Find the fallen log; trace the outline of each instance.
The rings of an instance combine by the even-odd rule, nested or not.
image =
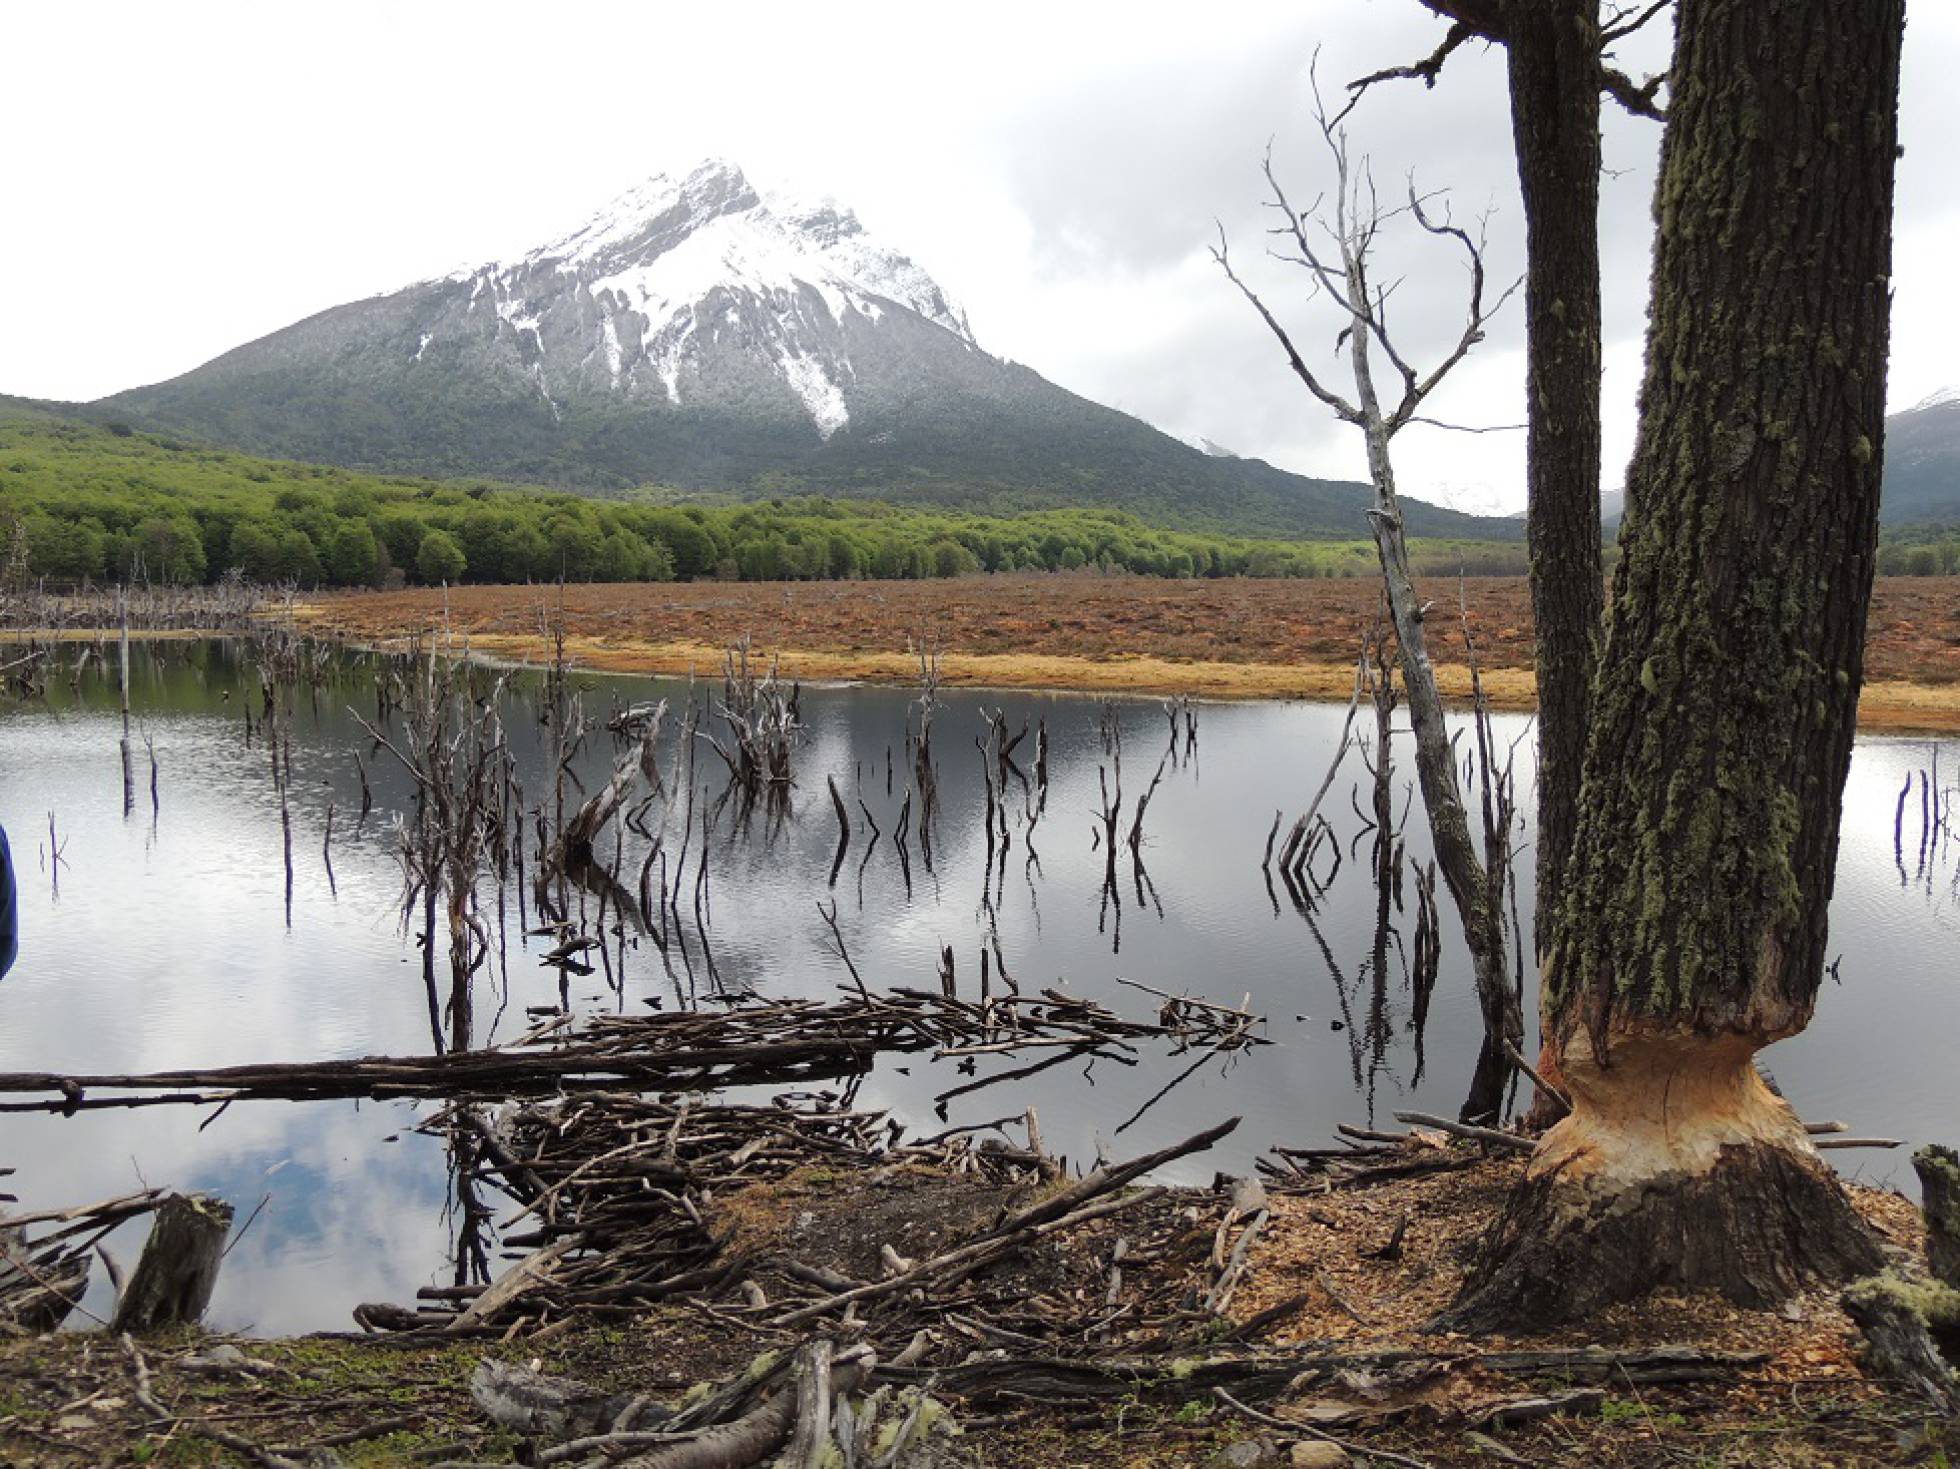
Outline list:
[[[841,1356],[832,1364],[830,1342],[808,1342],[798,1353],[788,1381],[778,1384],[773,1394],[736,1420],[710,1427],[691,1440],[661,1446],[617,1462],[621,1469],[742,1469],[762,1463],[784,1446],[799,1425],[799,1407],[812,1407],[821,1396],[825,1421],[822,1443],[829,1439],[829,1402],[832,1394],[854,1391],[868,1363],[865,1357]]]
[[[1534,1151],[1536,1146],[1535,1140],[1514,1134],[1457,1122],[1432,1114],[1414,1111],[1399,1111],[1392,1114],[1396,1120],[1414,1126],[1426,1127],[1455,1136],[1517,1151]]]
[[[1672,1384],[1734,1378],[1769,1361],[1767,1352],[1731,1352],[1685,1346],[1618,1351],[1600,1347],[1499,1352],[1390,1350],[1346,1352],[1311,1351],[1173,1359],[1160,1356],[1101,1357],[1009,1356],[977,1358],[938,1368],[880,1367],[879,1378],[897,1383],[934,1381],[941,1391],[981,1404],[1002,1400],[1030,1400],[1048,1403],[1085,1403],[1130,1397],[1167,1402],[1205,1399],[1217,1386],[1254,1401],[1309,1387],[1337,1383],[1355,1373],[1378,1374],[1388,1370],[1478,1371],[1525,1380],[1552,1379],[1578,1384]]]
[[[561,1439],[646,1428],[671,1416],[669,1410],[654,1405],[644,1397],[626,1393],[602,1394],[577,1381],[487,1357],[474,1368],[469,1385],[470,1397],[493,1423],[526,1436]]]
[[[635,1089],[684,1091],[855,1075],[868,1071],[881,1052],[960,1053],[964,1042],[1006,1052],[1025,1047],[1107,1047],[1146,1037],[1232,1048],[1252,1042],[1239,1025],[1221,1026],[1207,1009],[1186,1009],[1171,1022],[1129,1020],[1091,1002],[1061,1003],[1036,997],[1001,997],[987,1011],[951,996],[901,989],[884,996],[847,991],[840,1001],[764,1001],[721,1011],[663,1011],[639,1016],[590,1016],[581,1028],[501,1047],[436,1054],[242,1065],[133,1074],[0,1073],[0,1093],[51,1093],[50,1099],[9,1108],[68,1112],[90,1104],[87,1092],[176,1093],[185,1101],[212,1100],[207,1089],[221,1090],[226,1100],[284,1100],[530,1094],[625,1084]]]
[[[1873,1148],[1878,1149],[1894,1149],[1903,1145],[1903,1141],[1899,1139],[1868,1137],[1818,1136],[1812,1138],[1813,1146],[1820,1150]]]

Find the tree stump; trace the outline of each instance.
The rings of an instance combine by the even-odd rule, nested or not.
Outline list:
[[[1960,1349],[1960,1156],[1951,1148],[1929,1144],[1912,1159],[1922,1185],[1922,1208],[1927,1234],[1927,1260],[1933,1279],[1892,1271],[1858,1281],[1845,1292],[1841,1302],[1866,1339],[1864,1364],[1868,1373],[1909,1386],[1937,1413],[1960,1417],[1960,1371],[1956,1371],[1956,1349]]]
[[[1927,1233],[1927,1262],[1934,1277],[1950,1288],[1960,1291],[1960,1154],[1945,1146],[1929,1145],[1915,1154],[1912,1163],[1922,1185],[1922,1207]]]
[[[1909,1282],[1892,1272],[1855,1282],[1842,1296],[1842,1305],[1866,1338],[1864,1364],[1867,1374],[1909,1387],[1937,1414],[1960,1417],[1960,1377],[1939,1349],[1929,1328],[1933,1321],[1945,1318],[1950,1326],[1956,1302],[1952,1290],[1938,1284]]]
[[[157,1210],[142,1254],[117,1307],[112,1329],[118,1332],[143,1333],[174,1325],[194,1324],[201,1318],[214,1289],[234,1211],[227,1202],[201,1193],[168,1197]]]

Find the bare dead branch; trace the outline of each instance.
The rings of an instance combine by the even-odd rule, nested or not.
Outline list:
[[[1428,58],[1411,64],[1384,69],[1348,83],[1349,99],[1332,120],[1338,125],[1357,106],[1368,88],[1383,81],[1409,79],[1421,80],[1426,88],[1433,89],[1442,67],[1450,55],[1468,41],[1479,38],[1479,33],[1469,25],[1460,21],[1450,25],[1443,41]]]
[[[1410,207],[1419,225],[1433,236],[1454,239],[1463,249],[1472,279],[1464,328],[1452,350],[1428,375],[1417,381],[1405,370],[1405,394],[1390,420],[1390,432],[1410,421],[1416,409],[1485,335],[1484,326],[1522,286],[1522,276],[1512,282],[1487,309],[1484,302],[1486,276],[1481,235],[1477,240],[1447,218],[1432,219],[1412,184],[1409,191]]]
[[[1673,0],[1653,0],[1650,4],[1636,14],[1632,7],[1618,10],[1602,23],[1600,39],[1602,46],[1609,45],[1638,31],[1673,4]]]
[[[1227,277],[1259,314],[1282,347],[1292,370],[1314,396],[1345,421],[1357,423],[1361,420],[1358,409],[1320,383],[1295,346],[1288,332],[1256,293],[1240,279],[1229,262],[1228,249],[1221,223],[1219,227],[1219,242],[1210,252]]]
[[[1452,24],[1434,52],[1420,61],[1381,70],[1348,83],[1349,99],[1332,121],[1344,121],[1374,84],[1395,80],[1419,80],[1432,90],[1448,57],[1472,39],[1508,46],[1511,34],[1506,0],[1419,0],[1429,11]],[[1658,74],[1639,84],[1605,61],[1605,48],[1641,29],[1672,4],[1674,0],[1653,0],[1642,9],[1620,8],[1604,22],[1600,34],[1599,89],[1631,114],[1661,121],[1665,115],[1655,99],[1666,74]]]
[[[1419,415],[1409,417],[1405,422],[1455,432],[1478,434],[1501,432],[1523,431],[1527,428],[1526,424],[1504,424],[1479,426],[1455,424]]]

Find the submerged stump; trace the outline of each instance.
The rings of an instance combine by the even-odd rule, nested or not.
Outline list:
[[[214,1290],[233,1214],[230,1204],[202,1193],[167,1197],[157,1211],[141,1257],[118,1304],[112,1327],[117,1332],[144,1333],[172,1326],[199,1322]]]

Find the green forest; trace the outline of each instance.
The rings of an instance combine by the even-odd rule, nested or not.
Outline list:
[[[433,481],[242,456],[117,426],[96,426],[26,409],[0,409],[0,547],[17,570],[58,585],[132,578],[182,584],[216,581],[234,572],[251,581],[319,586],[692,579],[917,579],[1003,571],[1099,569],[1165,577],[1320,577],[1373,573],[1376,563],[1372,541],[1257,541],[1164,529],[1117,510],[1054,510],[984,515],[812,496],[735,504],[677,503],[677,493],[651,489],[609,499],[475,481]],[[1422,566],[1438,573],[1521,573],[1524,549],[1516,543],[1417,542]]]
[[[1158,577],[1312,578],[1374,574],[1378,564],[1371,540],[1264,540],[1171,529],[1110,509],[1044,510],[992,515],[812,495],[720,504],[657,486],[606,498],[488,482],[388,476],[216,451],[184,440],[0,405],[0,568],[59,586],[133,579],[182,584],[215,582],[234,572],[250,581],[318,586],[581,581],[916,579],[1019,570],[1124,572]],[[1410,546],[1418,575],[1522,575],[1527,551],[1521,543],[1416,539]],[[1960,529],[1914,527],[1887,534],[1878,567],[1886,575],[1950,575],[1960,571]]]
[[[1878,554],[1878,569],[1883,575],[1940,576],[1960,574],[1960,528],[1916,526],[1884,534]]]

